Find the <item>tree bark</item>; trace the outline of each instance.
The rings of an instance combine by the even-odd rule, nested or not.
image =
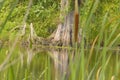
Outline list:
[[[77,23],[77,27],[81,25],[78,25],[79,21],[80,20],[76,21],[76,18],[79,19],[79,16],[74,16],[76,14],[74,10],[72,11],[68,11],[69,5],[69,0],[61,0],[61,8],[60,11],[61,9],[60,19],[63,20],[59,23],[57,28],[55,32],[50,36],[53,36],[49,38],[51,38],[51,42],[54,44],[58,44],[60,46],[71,46],[75,43],[73,42],[76,41],[79,43],[81,42],[81,30],[79,34],[78,33],[78,28],[74,28],[76,25]],[[78,15],[78,11],[77,10],[77,15]]]

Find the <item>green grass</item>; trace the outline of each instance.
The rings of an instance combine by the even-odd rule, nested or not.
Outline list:
[[[116,8],[117,4],[115,7],[115,11],[114,12],[107,6],[105,9],[101,10],[101,6],[101,5],[106,6],[102,3],[100,6],[100,1],[98,0],[94,0],[96,1],[86,1],[80,11],[83,11],[79,14],[81,14],[80,19],[81,27],[83,30],[83,37],[85,37],[86,39],[86,43],[83,38],[79,47],[77,47],[77,45],[73,48],[68,47],[67,50],[64,46],[63,49],[64,49],[68,52],[69,62],[68,68],[69,72],[69,79],[67,80],[119,80],[120,78],[120,47],[117,46],[120,45],[120,19],[119,11],[118,12]],[[35,52],[28,48],[22,48],[19,43],[21,38],[19,31],[21,30],[19,30],[14,33],[15,32],[10,32],[9,29],[8,23],[12,25],[11,29],[15,28],[13,26],[19,25],[22,24],[22,19],[25,23],[26,21],[28,25],[31,20],[32,16],[31,12],[30,15],[25,16],[26,14],[24,12],[28,10],[29,9],[24,6],[23,5],[21,12],[23,11],[23,13],[25,14],[24,15],[19,13],[18,15],[23,15],[19,20],[15,19],[12,20],[16,20],[21,22],[21,23],[18,22],[14,24],[11,20],[15,17],[13,15],[14,13],[15,15],[17,11],[13,11],[19,9],[19,5],[18,8],[15,8],[16,4],[15,2],[10,8],[8,13],[3,15],[4,17],[0,16],[3,21],[1,25],[0,26],[0,40],[5,43],[3,44],[5,45],[0,46],[0,80],[53,80],[56,76],[54,68],[53,61],[55,58],[55,56],[49,52],[44,51],[40,52]],[[42,26],[55,25],[57,24],[51,22],[50,20],[54,17],[56,18],[58,16],[59,12],[56,11],[57,14],[53,16],[49,15],[48,20],[44,20],[44,24],[40,23]],[[44,17],[50,13],[54,13],[54,8],[55,10],[56,5],[53,5],[53,6],[49,8],[49,12],[45,12],[47,14],[41,17]],[[43,37],[48,36],[48,35],[47,31],[43,29],[43,31],[39,32],[38,32],[40,36],[41,34],[39,33],[44,33]],[[5,3],[0,3],[0,10],[2,10],[4,6]],[[37,22],[35,22],[35,28],[37,25],[36,31],[37,31],[39,27]],[[65,79],[64,75],[63,77],[59,77],[60,80],[65,80]],[[71,52],[75,52],[74,58],[72,58],[73,53]],[[24,17],[28,18],[26,19],[28,20],[24,20]],[[58,60],[58,64],[61,64],[60,60],[59,62]],[[100,9],[101,13],[99,15],[99,11]],[[40,26],[41,30],[43,27]],[[12,14],[12,18],[10,19],[10,18]],[[22,4],[25,5],[26,3]],[[106,10],[107,7],[108,10]],[[38,16],[40,16],[39,13]],[[28,32],[27,35],[29,35]],[[44,34],[46,33],[47,35]]]

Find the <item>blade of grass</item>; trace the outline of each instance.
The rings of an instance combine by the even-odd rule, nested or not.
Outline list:
[[[115,77],[114,74],[111,78],[111,80],[115,80]]]
[[[90,54],[88,60],[87,66],[86,69],[88,69],[88,65],[89,65],[93,52],[96,41],[97,43],[98,37],[97,35],[93,42],[92,46],[90,50]]]
[[[99,34],[98,45],[97,46],[98,50],[97,48],[97,53],[95,54],[98,54],[100,47],[100,45],[103,39],[103,35],[105,27],[105,25],[107,21],[108,15],[108,11],[103,18],[102,24],[101,25],[101,29]]]
[[[89,36],[86,34],[90,34],[90,29],[91,30],[90,28],[92,27],[89,27],[92,17],[94,13],[97,9],[99,1],[100,0],[93,0],[92,4],[89,11],[86,19],[85,24],[83,28],[83,31],[85,31],[85,35],[89,38],[90,35]],[[88,38],[86,41],[88,42]]]
[[[2,8],[5,1],[6,0],[2,0],[1,2],[0,0],[0,12]]]
[[[88,76],[87,80],[91,80],[91,78],[95,76],[95,71],[98,66],[98,65],[100,61],[99,61],[96,63],[95,64],[93,68],[90,72]]]
[[[120,38],[120,32],[115,38],[115,39],[107,46],[112,47],[115,42]]]
[[[99,80],[100,70],[101,72],[101,67],[99,67],[98,71],[97,69],[96,80]]]
[[[84,53],[85,55],[84,48],[84,39],[82,39],[81,48],[81,54],[80,52],[81,56],[80,54],[81,59],[80,57],[81,61],[81,70],[82,76],[81,74],[82,78],[81,80],[86,80],[84,79],[85,77],[85,60],[84,56],[85,58]],[[79,62],[78,61],[78,63],[79,63]],[[80,67],[79,66],[79,68],[80,68]],[[77,77],[77,76],[76,75],[76,77]]]
[[[2,33],[3,28],[4,30],[5,25],[10,17],[15,7],[19,0],[17,0],[14,2],[15,3],[11,5],[11,9],[8,15],[5,20],[0,26],[1,26],[0,29],[0,33]]]

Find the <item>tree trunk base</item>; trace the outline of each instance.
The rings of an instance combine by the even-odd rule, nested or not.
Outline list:
[[[38,37],[35,32],[33,28],[32,22],[30,25],[30,33],[27,41],[28,41],[29,44],[36,45],[45,45],[49,46],[47,45],[58,46],[73,46],[74,44],[74,35],[73,37],[74,33],[74,11],[70,12],[64,19],[62,23],[61,21],[60,25],[59,23],[57,29],[47,38]],[[80,28],[78,36],[78,41],[77,39],[78,43],[79,44],[80,44],[82,36],[82,32]],[[23,33],[26,33],[24,32],[25,30],[24,29],[26,28],[23,28]]]

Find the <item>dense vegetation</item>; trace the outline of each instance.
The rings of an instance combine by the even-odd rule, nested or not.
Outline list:
[[[50,80],[50,64],[49,60],[50,60],[49,56],[44,54],[39,54],[35,56],[32,60],[30,65],[27,65],[29,62],[25,56],[27,56],[27,54],[23,54],[21,53],[25,53],[25,49],[21,49],[19,45],[17,44],[16,46],[13,44],[16,39],[17,35],[21,30],[21,26],[25,23],[27,24],[27,29],[26,27],[27,32],[26,35],[29,34],[29,27],[30,23],[33,23],[33,26],[38,36],[43,37],[47,37],[55,30],[57,26],[60,22],[59,16],[60,14],[60,0],[34,0],[32,3],[32,7],[28,8],[29,2],[29,0],[0,0],[0,79],[19,80],[23,79],[25,80],[29,79],[34,80]],[[83,0],[81,5],[80,8],[80,27],[81,27],[83,31],[83,35],[86,39],[86,43],[85,44],[82,40],[81,49],[76,49],[79,50],[75,53],[80,53],[84,55],[81,55],[80,59],[76,56],[75,64],[74,65],[70,65],[71,71],[72,72],[70,80],[76,80],[76,76],[74,75],[77,75],[77,70],[79,70],[78,74],[79,74],[78,80],[118,80],[120,79],[119,74],[120,76],[120,64],[119,57],[118,53],[120,53],[120,49],[118,49],[118,45],[120,45],[120,0]],[[26,20],[25,19],[27,12],[29,8],[30,10]],[[87,51],[83,48],[87,46]],[[9,56],[8,52],[9,53],[14,53]],[[26,61],[22,63],[22,59]],[[83,54],[86,52],[87,56]],[[114,52],[117,55],[113,55]],[[39,70],[39,66],[43,66],[40,68]],[[100,52],[101,47],[102,45],[102,49]],[[21,51],[23,52],[19,52],[19,50]],[[89,69],[88,65],[90,65]],[[46,52],[41,52],[44,53]],[[9,61],[4,61],[7,60]],[[40,63],[41,60],[41,65]],[[106,75],[107,77],[104,76]]]
[[[58,19],[57,18],[59,14],[59,9],[58,11],[59,6],[58,1],[53,1],[55,2],[49,1],[44,0],[40,1],[39,0],[37,1],[38,0],[34,1],[32,6],[31,6],[27,21],[26,20],[27,24],[33,23],[33,24],[35,27],[35,29],[38,35],[44,37],[48,36],[55,28],[56,24],[57,26],[58,21],[57,21]],[[28,5],[29,1],[23,1],[25,0],[17,2],[17,4],[15,4],[13,0],[9,0],[5,1],[1,10],[0,15],[1,20],[0,23],[2,24],[8,15],[9,13],[12,14],[9,17],[5,26],[4,32],[5,30],[9,32],[10,31],[15,27],[22,24],[23,18],[24,20],[24,14],[25,16]],[[11,8],[14,7],[13,11],[11,12],[13,13],[10,13]],[[13,5],[14,4],[16,5]],[[44,24],[45,23],[47,24]]]

